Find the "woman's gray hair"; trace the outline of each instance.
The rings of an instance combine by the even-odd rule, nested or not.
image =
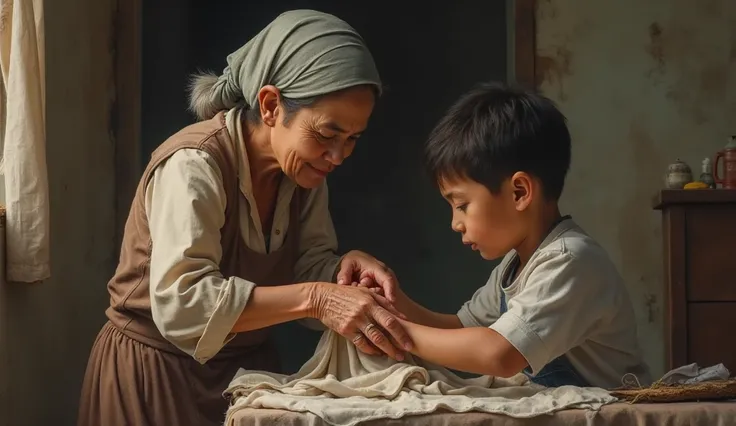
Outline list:
[[[212,117],[222,110],[231,108],[232,106],[225,105],[220,101],[219,97],[212,97],[215,92],[214,88],[220,78],[214,72],[203,72],[201,73],[192,75],[188,89],[189,93],[189,110],[193,113],[200,119],[204,120]]]
[[[218,112],[242,105],[249,109],[256,106],[258,93],[265,85],[273,85],[279,89],[283,97],[294,99],[314,98],[359,85],[369,85],[376,88],[377,93],[381,93],[381,81],[373,59],[363,40],[355,30],[345,22],[332,15],[312,10],[295,10],[281,14],[246,44],[227,57],[227,65],[221,76],[208,72],[199,73],[192,76],[189,87],[189,108],[200,120],[213,118]]]

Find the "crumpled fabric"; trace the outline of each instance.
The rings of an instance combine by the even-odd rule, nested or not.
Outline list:
[[[352,426],[365,421],[384,418],[396,419],[411,415],[427,414],[442,409],[457,412],[475,411],[504,414],[513,417],[526,418],[549,414],[559,410],[573,408],[594,410],[618,400],[603,389],[566,386],[555,388],[546,388],[532,383],[522,374],[506,379],[486,376],[464,379],[446,369],[409,355],[404,362],[398,362],[387,357],[367,355],[357,350],[353,344],[332,330],[328,330],[323,335],[313,356],[292,376],[259,371],[239,370],[224,395],[231,398],[226,425],[238,410],[249,408],[264,408],[314,413],[320,419],[334,426]]]

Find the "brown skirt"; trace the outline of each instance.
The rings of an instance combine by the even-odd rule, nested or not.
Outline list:
[[[153,348],[128,337],[108,322],[99,333],[92,349],[83,383],[79,409],[78,426],[222,426],[228,402],[222,395],[239,368],[269,371],[279,371],[279,360],[274,346],[267,343],[248,351],[242,356],[221,359],[215,358],[202,365],[184,353],[175,354]]]

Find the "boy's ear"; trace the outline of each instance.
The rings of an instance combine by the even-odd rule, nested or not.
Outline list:
[[[532,177],[524,172],[516,172],[511,178],[511,182],[514,200],[513,200],[516,207],[517,211],[523,211],[528,207],[532,199],[534,190]]]

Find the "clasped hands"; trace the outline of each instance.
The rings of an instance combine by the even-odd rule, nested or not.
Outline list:
[[[342,257],[336,277],[337,284],[320,285],[314,298],[316,317],[327,326],[353,342],[357,349],[367,354],[374,355],[386,354],[399,361],[404,360],[404,353],[412,348],[412,342],[398,319],[407,319],[393,305],[399,295],[398,281],[392,270],[372,256],[360,251],[351,251]]]

